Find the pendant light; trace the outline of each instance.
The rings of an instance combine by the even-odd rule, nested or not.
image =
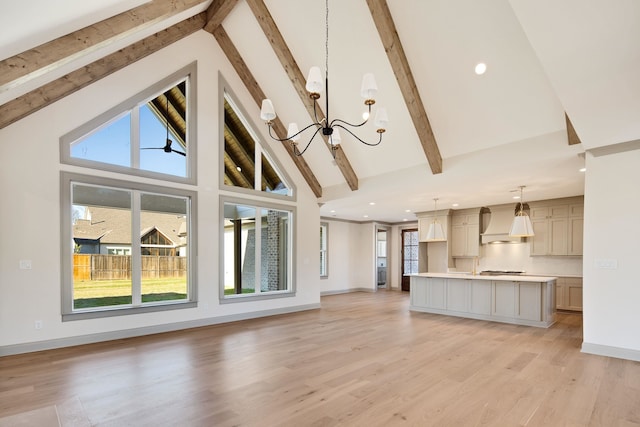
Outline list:
[[[526,212],[524,212],[523,205],[523,190],[526,186],[520,186],[520,204],[518,212],[515,215],[509,234],[509,236],[516,237],[530,237],[535,235],[530,219]]]
[[[437,204],[438,198],[434,198],[434,215],[433,220],[429,227],[426,239],[428,241],[446,241],[446,237],[443,229],[442,224],[439,223],[437,219]]]

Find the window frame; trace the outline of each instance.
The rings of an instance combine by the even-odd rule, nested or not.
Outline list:
[[[294,248],[297,227],[296,218],[296,206],[273,203],[273,202],[223,195],[219,197],[219,210],[220,218],[219,229],[220,233],[219,244],[219,302],[222,304],[242,302],[282,298],[295,297],[296,293],[296,252]],[[272,209],[282,211],[290,212],[290,220],[287,247],[287,258],[289,261],[287,270],[289,289],[285,290],[263,292],[261,291],[250,294],[241,294],[225,295],[224,291],[225,273],[225,251],[224,239],[225,227],[225,204],[243,205],[263,209]],[[255,247],[260,247],[257,243]]]
[[[320,260],[320,279],[326,279],[329,277],[328,266],[328,258],[329,236],[328,237],[329,229],[329,222],[320,222],[320,228],[325,230],[324,235],[324,249],[322,245],[323,242],[321,233],[321,244],[320,251],[321,255],[324,251],[324,274],[322,274],[323,265],[322,264],[322,254]]]
[[[197,101],[197,62],[193,62],[119,104],[64,135],[60,139],[60,163],[65,164],[142,177],[157,179],[179,183],[197,184],[197,115],[196,111]],[[83,159],[71,156],[71,144],[87,136],[96,130],[114,123],[125,115],[159,94],[183,81],[186,80],[187,92],[186,133],[187,131],[188,149],[186,159],[186,177],[153,171]],[[133,113],[131,127],[135,131],[139,131],[139,117],[135,118]]]
[[[275,199],[283,201],[291,201],[295,202],[297,199],[297,189],[294,182],[276,160],[276,157],[270,146],[265,142],[255,130],[259,129],[239,101],[239,99],[224,78],[220,72],[218,73],[219,83],[218,87],[219,93],[218,107],[219,115],[218,119],[219,127],[219,186],[220,190],[243,194],[246,195],[263,197]],[[224,163],[225,153],[224,134],[225,112],[224,108],[225,94],[228,94],[229,100],[236,112],[244,122],[246,128],[253,136],[256,146],[256,152],[259,152],[267,157],[271,164],[290,190],[290,195],[286,195],[267,192],[259,190],[226,185],[224,182]],[[256,158],[261,158],[257,154]]]
[[[167,187],[158,185],[62,171],[60,175],[61,236],[61,306],[62,320],[66,321],[117,316],[178,309],[197,307],[197,195],[195,191],[174,187]],[[189,202],[187,208],[189,214],[188,229],[187,289],[188,300],[165,301],[135,306],[128,305],[99,307],[89,309],[73,310],[73,249],[68,247],[73,238],[72,221],[72,206],[71,189],[73,184],[81,184],[92,185],[130,191],[137,191],[162,195],[187,198]]]

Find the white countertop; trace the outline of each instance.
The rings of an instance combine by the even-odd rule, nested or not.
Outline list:
[[[489,275],[475,275],[467,273],[419,273],[411,275],[418,277],[445,278],[482,280],[503,281],[535,282],[545,282],[554,280],[558,277],[545,276],[521,275],[497,275],[493,276]]]

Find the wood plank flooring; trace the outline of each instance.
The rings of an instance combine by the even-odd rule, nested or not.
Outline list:
[[[322,309],[157,335],[0,358],[0,426],[30,425],[165,426],[608,426],[640,426],[640,363],[580,353],[583,321],[580,314],[559,314],[559,323],[548,329],[495,323],[423,313],[411,313],[408,309],[408,293],[382,291],[375,293],[354,293],[322,297]]]

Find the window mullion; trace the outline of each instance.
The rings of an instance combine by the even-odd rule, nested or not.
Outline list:
[[[141,192],[133,190],[132,194],[131,225],[131,264],[132,302],[132,306],[138,306],[142,304],[141,289],[141,239],[140,241],[141,229]]]
[[[258,294],[262,291],[261,287],[262,281],[261,271],[262,257],[261,251],[262,245],[262,208],[256,206],[255,229],[255,293]]]
[[[138,169],[140,168],[140,120],[139,107],[137,104],[131,111],[130,121],[131,119],[130,130],[131,134],[130,138],[131,144],[131,163],[133,168]]]
[[[255,144],[255,158],[254,163],[255,167],[254,180],[254,186],[255,190],[260,191],[262,190],[262,152],[260,144]]]

